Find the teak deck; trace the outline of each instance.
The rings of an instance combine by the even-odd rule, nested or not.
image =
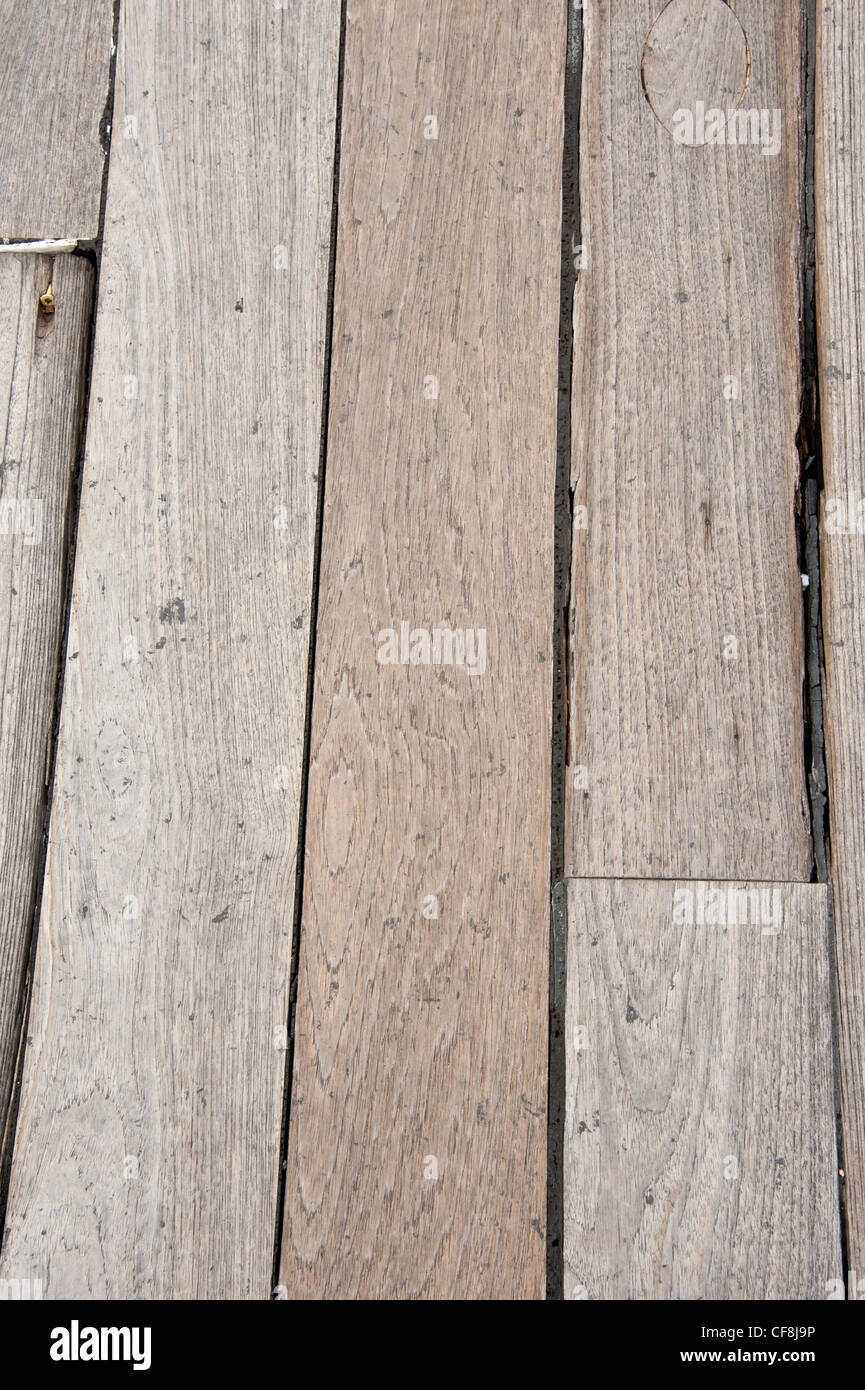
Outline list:
[[[805,0],[588,0],[580,8],[544,0],[296,0],[186,12],[167,0],[4,3],[0,149],[0,373],[5,424],[0,472],[0,1292],[38,1279],[46,1298],[543,1299],[557,1259],[567,1299],[822,1299],[843,1286],[842,1233],[852,1269],[865,1267],[864,661],[865,657],[865,290],[865,24],[852,8],[819,5],[812,33]],[[549,933],[553,826],[564,827],[564,1096],[551,1095]],[[580,243],[562,248],[563,168],[578,162]],[[825,733],[831,846],[811,809]],[[802,569],[820,551],[805,579],[822,592],[822,632],[806,633]],[[582,53],[580,111],[565,114],[566,54]],[[802,472],[823,483],[819,531],[802,500]],[[562,1200],[549,1199],[549,1125],[561,1151]],[[553,611],[565,577],[565,644],[557,650]],[[40,239],[79,243],[72,253],[26,246]],[[679,117],[702,103],[683,143]],[[562,779],[554,741],[567,728]]]

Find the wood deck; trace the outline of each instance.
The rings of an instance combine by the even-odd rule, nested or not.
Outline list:
[[[38,1279],[47,1299],[543,1299],[800,1299],[830,1298],[865,1261],[865,834],[862,665],[865,648],[865,431],[861,241],[865,231],[865,25],[853,9],[776,0],[560,0],[284,0],[248,7],[34,0],[0,5],[0,377],[5,425],[0,473],[0,1289]],[[550,965],[550,890],[564,868],[566,941]]]

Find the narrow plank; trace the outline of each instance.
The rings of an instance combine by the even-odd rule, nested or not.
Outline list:
[[[614,1299],[824,1299],[842,1276],[830,1026],[829,891],[825,885],[582,880],[570,882],[566,1021],[565,1252],[566,1297]]]
[[[0,30],[3,34],[0,67],[0,240],[46,237],[95,238],[98,233],[104,156],[102,127],[108,96],[114,6],[111,0],[0,0]]]
[[[287,6],[179,8],[169,0],[144,0],[123,9],[118,54],[118,125],[135,116],[135,137],[118,141],[112,154],[84,482],[58,760],[32,1012],[2,1268],[42,1278],[45,1297],[267,1297],[270,1292],[277,1196],[323,369],[340,5],[302,0]]]
[[[537,1298],[544,1286],[552,558],[565,7],[501,0],[387,0],[348,6],[329,445],[312,733],[303,915],[281,1279],[289,1297]],[[485,635],[485,662],[446,665],[423,636],[444,628]],[[414,634],[416,664],[402,664],[401,624]]]
[[[799,316],[801,8],[781,0],[737,0],[734,13],[718,0],[677,0],[659,16],[657,0],[586,6],[581,123],[581,208],[585,261],[576,292],[572,412],[573,559],[566,868],[573,876],[722,877],[733,872],[759,879],[808,880],[811,864],[802,734],[802,605],[795,525],[800,377]],[[777,154],[751,144],[681,144],[661,122],[641,89],[641,55],[652,29],[642,68],[650,98],[672,129],[676,106],[735,102],[751,55],[744,109],[768,112],[767,134],[781,133]]]
[[[817,318],[824,485],[821,532],[826,741],[831,827],[831,869],[836,911],[836,947],[839,977],[839,1033],[848,1254],[851,1269],[865,1274],[865,916],[862,897],[865,880],[865,556],[865,394],[862,343],[865,330],[865,270],[860,262],[865,226],[865,19],[857,7],[817,5],[816,180]]]
[[[83,417],[85,365],[93,292],[93,272],[87,261],[72,257],[10,256],[0,259],[0,408],[3,412],[0,496],[0,668],[4,676],[0,712],[0,1140],[5,1133],[24,1006],[23,986],[37,877],[41,860],[44,802],[63,614],[69,492],[78,455]],[[45,314],[38,300],[53,286],[55,312]]]

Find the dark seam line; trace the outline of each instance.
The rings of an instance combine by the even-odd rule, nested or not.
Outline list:
[[[579,175],[579,119],[582,53],[582,14],[568,2],[564,99],[564,136],[562,166],[562,208],[555,500],[554,505],[554,581],[551,794],[551,919],[550,926],[546,1253],[546,1300],[559,1302],[564,1296],[563,1205],[563,1165],[565,1090],[564,993],[567,928],[566,894],[562,881],[564,869],[570,651],[569,618],[573,507],[570,477],[573,334],[573,306],[577,276],[575,258],[580,236]]]
[[[294,1045],[304,881],[304,868],[318,612],[319,600],[328,437],[338,225],[341,140],[347,13],[347,0],[341,3],[333,169],[330,244],[327,298],[316,521],[311,598],[306,704],[296,858],[295,894],[292,933],[286,1058],[283,1088],[283,1110],[280,1143],[280,1166],[277,1189],[271,1287],[272,1297],[277,1297],[283,1237],[293,1077]]]
[[[823,695],[824,675],[820,538],[819,527],[821,500],[824,485],[819,385],[819,352],[817,326],[815,237],[816,231],[815,173],[816,106],[816,0],[805,0],[803,19],[805,35],[804,109],[805,113],[803,191],[802,304],[802,402],[797,442],[801,463],[801,499],[799,521],[800,563],[810,582],[804,592],[805,677],[803,702],[805,722],[804,756],[810,808],[813,855],[812,881],[828,882],[831,865],[831,835],[829,795],[825,754]],[[840,1175],[846,1171],[841,1101],[840,1028],[840,982],[837,959],[834,904],[831,896],[827,944],[831,981],[832,1013],[831,1025],[835,1104],[835,1127],[842,1272],[847,1290],[849,1266],[847,1219],[844,1185]]]
[[[61,595],[62,618],[57,648],[52,724],[46,760],[46,784],[44,790],[40,838],[33,874],[30,917],[27,935],[24,970],[18,995],[19,1041],[5,1123],[0,1133],[0,1251],[5,1233],[5,1221],[23,1074],[46,864],[50,816],[53,797],[76,552],[78,523],[89,411],[107,186],[117,58],[120,0],[114,0],[112,31],[112,52],[110,56],[106,102],[99,128],[104,155],[98,233],[96,241],[78,242],[78,248],[70,254],[87,260],[93,268],[90,309],[90,331],[81,358],[82,393],[76,430],[78,443],[69,484],[63,539],[63,591]]]

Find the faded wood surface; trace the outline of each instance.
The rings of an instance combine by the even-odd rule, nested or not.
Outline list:
[[[544,1296],[552,549],[565,10],[545,3],[388,0],[379,6],[349,3],[341,148],[340,208],[327,478],[313,716],[302,932],[281,1278],[289,1297],[538,1298]],[[435,663],[432,630],[486,632],[485,670]],[[387,632],[406,622],[417,662],[382,664]]]
[[[570,882],[566,1023],[565,1282],[569,1299],[823,1299],[841,1274],[831,1042],[828,888],[818,884],[757,885],[587,880]]]
[[[82,258],[11,256],[0,258],[0,408],[3,420],[0,466],[0,646],[3,697],[0,706],[0,1142],[4,1136],[25,1004],[23,988],[37,877],[41,860],[45,794],[62,623],[69,491],[78,454],[83,417],[84,375],[92,305],[93,272]],[[53,284],[55,313],[44,314],[38,302]]]
[[[35,983],[2,1268],[5,1278],[41,1277],[46,1297],[268,1297],[276,1212],[323,367],[340,5],[301,0],[285,8],[198,6],[194,17],[168,0],[142,0],[123,8],[119,43],[117,105],[62,719]]]
[[[0,235],[0,240],[45,237],[95,238],[98,232],[104,156],[101,129],[108,93],[113,17],[113,0],[0,0]]]
[[[659,9],[653,0],[585,6],[580,168],[584,259],[576,294],[572,411],[573,559],[571,606],[570,726],[566,866],[573,875],[749,877],[784,880],[808,879],[810,860],[802,733],[802,602],[794,518],[799,466],[795,441],[799,412],[800,99],[802,47],[798,4],[742,0],[733,7],[747,35],[751,75],[742,106],[769,112],[768,149],[779,110],[780,150],[771,154],[752,144],[683,146],[655,117],[640,80],[671,127],[677,104],[694,103],[703,89],[707,106],[740,89],[744,57],[719,1],[680,0],[642,52]]]
[[[865,268],[862,263],[865,223],[865,20],[857,6],[819,4],[817,8],[816,188],[817,291],[820,400],[824,482],[821,536],[823,641],[825,665],[825,720],[839,988],[839,1030],[849,1264],[852,1269],[865,1274],[865,913],[862,906],[865,889],[865,364],[862,345],[865,334]]]

